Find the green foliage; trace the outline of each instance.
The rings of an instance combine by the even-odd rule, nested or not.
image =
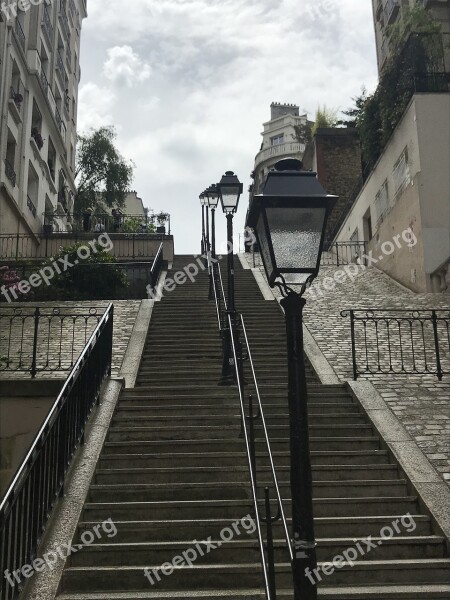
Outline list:
[[[295,131],[294,138],[298,143],[307,145],[312,139],[312,127],[311,123],[307,121],[307,123],[296,126],[294,126]]]
[[[81,242],[71,246],[62,248],[55,257],[45,262],[43,266],[49,266],[68,255],[68,260],[73,266],[60,275],[56,275],[52,281],[50,287],[42,286],[38,291],[40,298],[54,299],[55,295],[62,300],[78,299],[79,300],[114,299],[119,292],[130,286],[126,275],[119,267],[114,265],[117,260],[103,248],[97,247],[97,253],[91,252],[89,257],[81,260],[78,254],[79,247],[85,247]]]
[[[368,99],[367,89],[363,85],[360,96],[352,98],[354,105],[342,113],[348,118],[339,121],[340,125],[351,128],[357,128],[363,116],[365,105]]]
[[[441,32],[441,27],[439,23],[435,21],[431,12],[425,9],[421,0],[416,0],[415,5],[411,7],[407,6],[403,8],[401,18],[393,24],[386,27],[385,33],[389,41],[390,47],[394,52],[402,46],[412,32],[417,33],[435,34]]]
[[[156,220],[159,226],[163,226],[168,220],[170,216],[169,213],[168,213],[161,211],[161,212],[155,215]]]
[[[149,223],[146,226],[145,218],[135,217],[130,217],[125,219],[121,227],[121,232],[128,233],[143,233],[143,223],[145,226],[145,232],[150,233],[155,232],[155,228],[153,224]]]
[[[102,127],[97,130],[91,130],[88,135],[82,135],[78,137],[76,172],[77,192],[75,200],[75,211],[80,214],[89,207],[95,208],[98,203],[100,196],[103,203],[110,207],[116,206],[123,207],[125,196],[131,185],[133,178],[133,164],[125,160],[120,154],[115,145],[116,133],[113,127]]]
[[[312,128],[312,135],[314,136],[319,128],[332,128],[337,126],[338,122],[338,113],[337,109],[329,108],[325,105],[323,107],[319,106],[317,110],[316,115],[315,122]]]

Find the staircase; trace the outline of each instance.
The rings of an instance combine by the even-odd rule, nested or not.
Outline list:
[[[64,571],[59,600],[239,598],[264,599],[257,537],[248,518],[251,508],[246,452],[240,433],[239,403],[236,388],[217,387],[221,368],[221,350],[214,302],[207,302],[208,276],[201,272],[195,284],[180,285],[155,307],[136,386],[122,393],[87,499],[74,543],[81,543],[81,535],[111,517],[119,532],[111,540],[106,536],[71,557]],[[450,599],[450,562],[446,554],[446,545],[400,471],[344,386],[323,386],[308,367],[311,443],[314,484],[314,505],[319,562],[329,561],[349,548],[367,548],[362,540],[370,535],[376,547],[365,557],[357,557],[353,567],[346,561],[330,576],[322,574],[318,597],[327,600],[391,600]],[[284,321],[277,303],[264,301],[251,272],[236,265],[237,309],[244,314],[284,498],[289,498],[289,468],[285,338]],[[275,527],[278,598],[292,598],[291,575],[280,527]],[[270,470],[258,424],[257,461],[260,485],[270,484]],[[415,530],[398,525],[400,533],[385,541],[378,533],[408,512],[414,518]],[[192,257],[178,255],[173,266],[173,274],[192,262]],[[157,569],[180,556],[174,568]],[[186,566],[186,556],[192,557],[195,551],[198,559]],[[225,531],[231,532],[233,540],[225,542]]]

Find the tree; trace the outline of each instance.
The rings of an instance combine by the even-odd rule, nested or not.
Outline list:
[[[319,106],[316,113],[315,123],[312,129],[312,135],[315,135],[319,128],[332,128],[336,127],[338,123],[337,110],[332,108],[328,108],[325,104],[323,107]]]
[[[339,124],[351,128],[357,128],[359,124],[364,113],[365,106],[368,100],[368,96],[367,89],[363,86],[361,91],[361,95],[353,98],[354,105],[342,113],[348,118],[339,121]]]
[[[312,125],[308,120],[305,124],[301,124],[297,126],[294,126],[295,131],[294,138],[298,143],[307,145],[312,139]]]
[[[77,192],[75,200],[75,211],[80,214],[89,207],[94,208],[98,205],[100,196],[102,204],[111,207],[115,206],[123,207],[125,196],[130,188],[133,178],[133,164],[122,157],[115,145],[117,135],[113,127],[102,127],[97,130],[91,130],[88,135],[80,135],[78,139],[76,170],[75,176],[77,185]]]

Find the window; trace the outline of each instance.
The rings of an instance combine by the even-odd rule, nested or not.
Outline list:
[[[284,134],[280,134],[271,138],[271,146],[275,146],[279,145],[284,144]]]
[[[48,144],[48,157],[47,162],[52,180],[55,182],[56,166],[56,151],[51,139],[49,137]]]
[[[383,184],[381,188],[378,192],[375,199],[375,207],[377,222],[377,226],[382,222],[383,218],[389,210],[389,201],[388,184],[387,179]]]
[[[406,147],[400,157],[394,166],[393,172],[393,176],[395,193],[395,198],[397,199],[409,184],[411,179],[408,161],[408,151]]]

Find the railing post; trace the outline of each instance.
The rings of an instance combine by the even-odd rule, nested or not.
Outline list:
[[[352,354],[353,372],[354,379],[356,382],[358,375],[356,356],[356,351],[355,328],[355,318],[354,311],[350,310],[351,335]]]
[[[266,513],[267,535],[267,546],[268,568],[269,589],[271,600],[276,600],[276,587],[275,564],[273,533],[273,521],[271,513],[269,488],[265,487],[265,505]]]
[[[19,233],[17,233],[16,240],[16,261],[18,260],[19,252]]]
[[[135,258],[135,234],[132,234],[132,255],[133,261]]]
[[[439,343],[438,330],[437,326],[438,322],[436,310],[432,310],[432,318],[434,337],[436,357],[437,375],[440,382],[443,378],[443,373],[441,361]]]
[[[40,310],[37,306],[34,313],[34,327],[33,348],[33,352],[31,370],[31,377],[35,379],[37,372],[37,351],[38,335],[40,315]]]
[[[341,266],[340,265],[339,254],[339,245],[340,244],[336,243],[336,247],[337,263],[337,267]]]

